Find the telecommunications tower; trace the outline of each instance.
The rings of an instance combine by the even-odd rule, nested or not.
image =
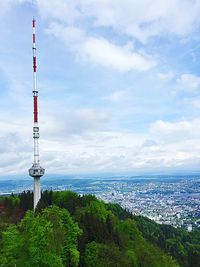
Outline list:
[[[40,166],[39,153],[39,135],[38,114],[38,92],[37,88],[36,69],[36,45],[35,24],[35,20],[33,17],[32,26],[33,30],[33,34],[32,38],[33,44],[32,51],[33,49],[33,106],[34,110],[33,114],[34,120],[33,130],[34,148],[34,158],[32,167],[29,170],[29,175],[34,178],[34,209],[35,209],[41,197],[40,182],[40,177],[44,175],[45,171],[45,169]]]

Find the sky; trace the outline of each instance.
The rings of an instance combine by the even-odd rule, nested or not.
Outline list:
[[[32,100],[32,16],[36,18],[37,66],[37,79],[39,94],[39,111],[41,164],[46,170],[47,174],[129,173],[133,174],[145,172],[200,171],[200,0],[114,0],[0,0],[0,127],[0,176],[11,175],[27,175],[33,160],[33,151],[32,124],[33,119]]]

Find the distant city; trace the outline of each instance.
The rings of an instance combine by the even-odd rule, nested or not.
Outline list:
[[[200,176],[152,176],[148,177],[143,176],[139,177],[110,177],[106,178],[98,177],[91,178],[71,177],[60,177],[56,178],[46,177],[42,179],[42,190],[72,190],[80,194],[95,194],[98,198],[108,202],[117,203],[134,214],[145,216],[161,224],[173,225],[175,227],[182,227],[190,231],[195,228],[200,228]],[[4,195],[14,193],[19,193],[25,190],[32,190],[33,179],[18,180],[14,179],[6,179],[4,180],[0,180],[0,195]]]

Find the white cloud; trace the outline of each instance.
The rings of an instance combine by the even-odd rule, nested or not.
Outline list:
[[[77,18],[79,17],[80,13],[78,10],[77,5],[78,5],[78,1],[62,0],[36,0],[36,4],[42,17],[46,19],[54,19],[65,22],[70,24],[74,23]]]
[[[176,122],[158,121],[151,125],[149,133],[143,134],[136,134],[130,131],[121,130],[115,131],[110,129],[106,113],[95,110],[80,110],[77,112],[71,112],[72,117],[63,119],[60,126],[55,123],[55,119],[49,117],[45,118],[46,124],[42,124],[41,129],[41,159],[42,165],[46,168],[48,173],[56,173],[60,174],[71,173],[105,172],[109,171],[114,172],[144,170],[184,168],[197,167],[200,162],[199,149],[200,151],[200,140],[199,136],[200,126],[200,119],[189,121],[180,121]],[[9,174],[18,174],[25,173],[31,164],[32,150],[31,128],[22,121],[15,124],[1,122],[1,128],[5,131],[1,133],[0,175]],[[27,135],[30,138],[26,139]]]
[[[109,95],[102,98],[105,100],[108,100],[112,102],[116,102],[116,103],[121,101],[125,99],[127,99],[127,90],[118,90],[120,91],[115,91]]]
[[[159,79],[164,81],[168,81],[174,78],[175,74],[174,73],[170,71],[171,72],[162,72],[158,73],[158,77]]]
[[[199,1],[189,2],[185,0],[170,0],[164,3],[157,0],[148,0],[134,1],[130,0],[118,1],[107,0],[97,1],[86,0],[82,1],[74,0],[75,1],[63,0],[37,0],[36,3],[40,12],[41,16],[52,22],[49,28],[48,32],[59,38],[63,39],[68,45],[72,40],[75,51],[79,50],[82,56],[91,62],[105,67],[109,67],[122,72],[126,71],[135,70],[143,71],[152,68],[155,64],[155,60],[132,49],[125,46],[115,44],[113,41],[108,40],[100,34],[94,37],[91,34],[91,30],[101,28],[113,28],[118,34],[131,36],[143,42],[147,42],[148,38],[165,34],[187,35],[193,31],[195,23],[199,19],[200,11],[200,5]],[[161,79],[164,78],[164,74],[160,74]],[[144,12],[148,7],[148,13]],[[169,78],[169,75],[165,76],[165,78]],[[85,37],[83,41],[83,34]]]
[[[110,30],[111,27],[120,37],[128,36],[133,40],[134,38],[142,42],[147,42],[149,38],[153,37],[170,35],[186,36],[194,31],[199,23],[200,11],[200,3],[198,0],[194,1],[180,0],[168,0],[163,3],[158,0],[140,0],[142,1],[130,0],[118,1],[108,0],[97,1],[87,0],[82,1],[76,0],[72,1],[68,0],[37,0],[36,3],[42,17],[46,19],[51,23],[48,32],[52,34],[57,38],[63,39],[69,47],[69,43],[73,41],[74,50],[79,50],[82,56],[91,62],[105,67],[109,67],[122,72],[132,70],[148,70],[155,65],[155,60],[148,56],[142,54],[135,49],[129,49],[125,46],[117,44],[112,40],[108,40],[99,29]],[[160,74],[161,79],[169,79],[169,75]],[[92,34],[95,29],[95,36]],[[149,12],[144,12],[147,8]]]
[[[148,138],[151,138],[145,141],[141,148],[140,156],[141,162],[145,168],[150,167],[150,169],[159,168],[180,169],[187,169],[189,170],[193,168],[199,169],[200,159],[199,153],[200,147],[200,140],[199,136],[200,124],[200,119],[198,118],[191,120],[183,120],[175,122],[164,121],[160,120],[155,122],[150,126],[149,131]]]
[[[101,65],[106,67],[110,67],[121,72],[124,72],[132,70],[145,71],[155,66],[155,61],[149,57],[140,54],[135,52],[130,48],[126,46],[121,47],[111,43],[105,39],[101,38],[88,38],[84,43],[82,47],[83,56],[93,63]]]
[[[96,26],[102,26],[111,27],[116,30],[134,37],[143,42],[148,40],[151,37],[166,34],[186,35],[195,29],[195,22],[199,21],[199,17],[200,11],[199,7],[200,5],[199,1],[175,0],[162,1],[156,0],[143,0],[139,1],[135,0],[114,1],[110,0],[95,1],[89,0],[82,0],[80,6],[86,16],[94,18]],[[148,10],[148,12],[144,12],[144,10]]]
[[[18,4],[31,3],[32,0],[0,0],[0,16],[7,16],[7,12],[12,8],[15,6],[20,5]]]
[[[142,42],[147,42],[149,38],[153,37],[171,35],[186,36],[192,33],[199,24],[200,10],[200,3],[198,0],[194,1],[180,0],[170,0],[163,2],[156,0],[140,0],[142,1],[130,0],[118,1],[108,0],[97,1],[87,0],[82,1],[76,0],[72,1],[68,0],[37,0],[36,3],[40,13],[43,18],[47,19],[50,23],[48,32],[56,37],[64,40],[69,49],[73,49],[76,53],[79,52],[81,57],[93,63],[101,66],[108,67],[123,72],[133,70],[145,71],[155,66],[155,61],[152,57],[145,55],[133,48],[128,48],[122,44],[118,44],[112,39],[108,40],[102,33],[102,30],[114,30],[119,37],[131,36],[131,40],[136,39]],[[172,78],[172,73],[158,75],[163,79],[168,79]],[[143,11],[148,9],[148,13]],[[95,30],[95,36],[92,35]]]
[[[80,28],[65,26],[61,24],[57,23],[52,23],[47,32],[59,38],[64,41],[66,45],[76,52],[77,55],[85,61],[97,65],[110,68],[116,70],[120,72],[125,72],[133,70],[145,71],[155,66],[156,64],[155,60],[151,57],[134,51],[130,45],[124,46],[120,46],[110,42],[104,38],[95,38],[84,36],[84,32]]]
[[[113,130],[112,117],[115,110],[109,113],[103,109],[87,108],[89,109],[80,108],[80,103],[74,104],[79,107],[76,111],[65,112],[69,108],[58,91],[56,82],[51,86],[57,98],[55,108],[48,104],[41,105],[48,116],[41,115],[41,147],[42,165],[47,168],[48,173],[56,173],[112,171],[120,172],[138,169],[171,168],[190,166],[200,163],[199,157],[200,145],[199,133],[200,129],[200,119],[184,120],[175,122],[163,121],[157,121],[152,124],[149,130],[144,134],[133,132],[139,129],[134,125],[134,130],[125,130],[118,120]],[[136,70],[143,71],[151,69],[156,63],[154,58],[138,50],[139,45],[131,46],[130,41],[137,39],[143,42],[148,41],[150,37],[171,35],[185,36],[195,30],[194,24],[198,25],[199,1],[171,0],[163,2],[156,0],[144,0],[138,1],[134,0],[114,1],[106,0],[96,1],[42,0],[37,2],[41,16],[48,24],[48,33],[63,41],[69,49],[74,52],[76,56],[94,64],[122,72]],[[13,113],[13,118],[4,116],[2,109],[8,110],[8,107],[1,107],[1,114],[7,122],[0,122],[1,130],[0,136],[1,140],[0,151],[0,174],[25,172],[31,166],[32,148],[32,135],[31,112],[30,110],[30,121],[24,111],[20,121],[14,120],[21,117]],[[12,89],[15,111],[23,106],[17,104],[29,105],[31,100],[25,101],[24,92],[28,92],[30,78],[20,76],[16,70],[14,62],[12,65],[14,72],[6,66],[10,81],[9,85]],[[141,84],[142,95],[145,91],[143,83],[137,83],[138,75],[127,77],[129,81],[123,80],[127,84],[134,81],[134,88],[139,88],[135,97],[131,96],[130,102],[135,109],[139,106],[142,111],[151,102],[155,95],[150,92],[144,97],[138,93]],[[191,74],[183,74],[179,79],[179,85],[186,90],[197,90],[200,84],[199,77]],[[13,1],[0,1],[2,14],[16,3],[22,3],[26,1]],[[106,97],[113,102],[119,102],[124,96],[123,91],[116,91]],[[169,80],[175,77],[172,72],[158,73],[160,80]],[[128,112],[128,107],[125,106],[118,110],[117,117],[124,110],[127,116],[136,115]],[[141,118],[141,125],[153,117]],[[109,94],[110,90],[105,93],[105,87],[103,95]],[[62,76],[56,74],[52,79]],[[117,81],[112,83],[116,89]],[[56,111],[60,116],[53,115]],[[22,84],[19,80],[26,81]],[[71,81],[66,87],[71,86]],[[59,83],[65,83],[61,79]],[[49,101],[50,95],[45,101]],[[143,11],[148,9],[148,13]],[[9,107],[13,104],[9,102]],[[148,112],[152,112],[149,108]]]
[[[116,1],[110,0],[95,1],[91,0],[72,0],[36,0],[35,3],[41,16],[51,22],[55,23],[56,22],[63,23],[63,26],[66,27],[65,31],[69,33],[69,39],[71,39],[70,35],[78,36],[80,33],[79,27],[84,27],[87,33],[88,38],[90,43],[92,41],[91,30],[102,28],[111,28],[115,30],[117,34],[126,35],[133,37],[145,43],[150,37],[152,37],[169,34],[173,34],[183,36],[187,35],[193,32],[199,24],[200,10],[200,4],[199,0],[190,1],[186,0],[169,0],[164,2],[164,3],[158,0],[143,0],[139,1],[133,0]],[[0,12],[5,13],[8,8],[15,5],[33,1],[29,0],[8,0],[0,2]],[[101,40],[103,38],[100,34],[93,39]],[[64,35],[60,28],[56,30],[62,35]],[[149,12],[144,12],[147,8]]]
[[[50,24],[48,29],[46,30],[47,34],[51,34],[57,38],[58,38],[65,42],[65,44],[73,50],[77,51],[80,47],[80,45],[85,39],[85,35],[84,31],[80,28],[73,26],[66,26],[62,24],[54,22]]]
[[[47,139],[52,137],[56,139],[56,140],[70,138],[74,136],[82,136],[97,131],[104,131],[108,128],[108,124],[110,119],[110,114],[104,111],[95,109],[76,109],[69,112],[65,112],[61,114],[58,112],[53,115],[49,114],[48,116],[43,118],[43,134]]]
[[[158,139],[163,141],[164,142],[179,142],[191,139],[194,139],[199,137],[200,125],[200,120],[198,117],[197,119],[189,120],[184,120],[176,122],[171,122],[160,120],[157,121],[152,124],[150,128],[150,133],[156,137]]]
[[[15,121],[15,118],[11,119],[5,117],[5,121],[0,120],[1,133],[0,134],[0,175],[16,174],[20,174],[26,172],[28,164],[27,166],[28,158],[31,164],[32,162],[32,144],[33,144],[31,136],[31,127],[29,130],[26,125],[26,121],[20,120],[22,121]]]
[[[193,91],[199,88],[200,86],[200,77],[192,74],[182,74],[178,80],[177,81],[180,86],[186,91]]]
[[[193,106],[194,107],[199,109],[200,107],[200,99],[195,99],[191,101],[191,102]]]
[[[91,27],[111,27],[117,31],[134,37],[141,41],[145,41],[150,37],[166,34],[186,35],[195,30],[196,23],[199,22],[200,6],[199,0],[190,1],[186,0],[170,0],[163,2],[156,0],[125,0],[121,1],[105,0],[97,1],[89,0],[76,0],[72,1],[68,0],[37,0],[36,2],[42,16],[49,19],[51,17],[55,19],[69,23],[71,23],[89,20]],[[144,10],[148,10],[148,12],[144,12]]]
[[[138,145],[144,141],[144,137],[143,136],[130,133],[126,132],[108,131],[94,131],[86,136],[84,135],[78,137],[75,137],[68,142],[58,143],[52,140],[49,144],[46,143],[44,150],[46,150],[48,154],[54,155],[58,159],[59,165],[58,171],[62,173],[63,171],[66,172],[88,172],[111,171],[124,170],[131,167],[133,160],[133,156],[137,149]],[[50,171],[54,172],[54,167],[52,164]],[[54,152],[52,152],[51,148],[55,148]]]

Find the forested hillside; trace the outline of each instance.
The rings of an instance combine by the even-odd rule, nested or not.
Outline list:
[[[140,216],[134,216],[116,204],[107,204],[101,201],[97,200],[95,196],[89,195],[80,196],[73,192],[69,191],[55,192],[49,191],[45,191],[35,213],[32,210],[32,202],[33,196],[31,192],[24,192],[19,195],[14,195],[0,198],[0,266],[3,267],[55,267],[75,266],[90,267],[180,267],[200,267],[200,231],[189,233],[184,230],[174,228],[169,226],[159,225],[148,219]]]

